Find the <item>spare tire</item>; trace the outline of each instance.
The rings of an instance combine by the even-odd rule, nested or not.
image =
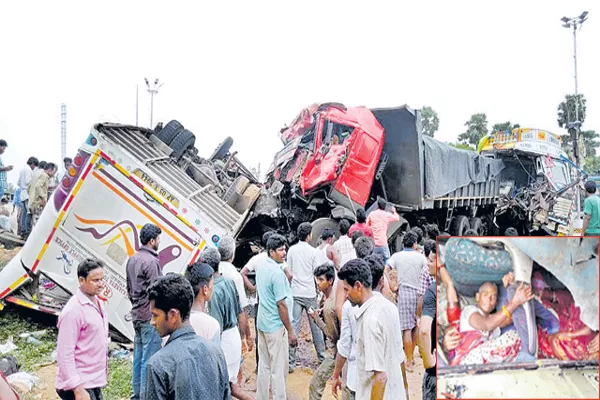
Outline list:
[[[183,125],[179,122],[175,120],[172,120],[158,132],[157,137],[166,144],[170,145],[172,141],[176,138],[178,134],[182,132],[184,129]]]
[[[172,140],[169,146],[173,151],[172,155],[176,158],[179,158],[189,148],[194,146],[195,142],[195,135],[188,130],[184,129]]]
[[[227,154],[231,148],[233,144],[233,140],[231,137],[227,137],[222,143],[220,143],[213,153],[209,159],[209,160],[214,161],[214,160],[223,159]]]

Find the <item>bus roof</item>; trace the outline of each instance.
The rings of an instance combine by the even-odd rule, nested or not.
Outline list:
[[[484,138],[480,148],[481,152],[504,151],[514,150],[542,155],[549,155],[555,158],[562,156],[567,157],[566,153],[561,149],[561,139],[559,135],[544,130],[532,128],[516,128],[512,130],[502,131],[493,133]]]

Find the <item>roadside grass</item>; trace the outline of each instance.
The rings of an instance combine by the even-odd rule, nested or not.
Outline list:
[[[8,338],[12,337],[13,343],[19,348],[6,355],[16,357],[22,371],[35,375],[39,367],[52,363],[52,353],[56,348],[56,338],[57,334],[56,323],[56,317],[33,311],[22,307],[18,307],[7,304],[5,309],[0,314],[0,344],[4,344]],[[104,398],[108,400],[116,400],[129,399],[131,392],[132,363],[128,359],[120,360],[109,358],[109,373],[108,386],[103,390]],[[32,332],[46,330],[46,334],[38,339],[42,343],[37,345],[28,343],[26,338],[20,338],[19,335],[26,332]],[[36,389],[33,393],[23,396],[24,400],[40,398],[35,396]],[[54,381],[42,383],[53,388]]]

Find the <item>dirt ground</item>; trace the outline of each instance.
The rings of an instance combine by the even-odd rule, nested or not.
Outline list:
[[[312,373],[317,367],[316,353],[312,344],[310,331],[306,317],[305,315],[302,323],[301,334],[299,340],[299,347],[297,351],[297,364],[298,366],[294,372],[288,375],[287,386],[289,400],[308,400],[308,388]],[[58,399],[54,390],[54,383],[56,372],[56,364],[40,368],[36,373],[43,383],[43,387],[34,390],[28,398],[50,400]],[[416,350],[415,355],[415,365],[414,372],[408,374],[409,394],[409,398],[413,400],[420,400],[422,397],[423,364]],[[246,354],[243,367],[245,382],[244,386],[248,389],[256,388],[256,377],[255,370],[256,366],[255,351]],[[335,399],[331,392],[331,388],[328,383],[323,396],[323,400],[331,400]]]

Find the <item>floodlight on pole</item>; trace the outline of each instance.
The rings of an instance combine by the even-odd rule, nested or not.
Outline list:
[[[158,90],[162,87],[163,83],[159,83],[159,79],[157,78],[155,79],[153,84],[151,85],[147,78],[144,78],[147,87],[147,91],[150,93],[151,99],[150,121],[150,128],[154,127],[153,126],[153,101],[154,95],[158,93]]]
[[[568,124],[569,133],[575,133],[572,135],[574,147],[573,148],[577,150],[575,153],[575,163],[577,167],[581,167],[581,149],[579,149],[579,137],[581,122],[579,119],[579,107],[577,61],[577,30],[581,28],[582,24],[587,20],[588,12],[584,11],[577,17],[570,18],[565,16],[561,20],[564,28],[573,29],[573,46],[574,72],[575,94],[575,121]],[[578,222],[581,218],[581,194],[579,190],[577,190],[576,197],[576,215]]]

